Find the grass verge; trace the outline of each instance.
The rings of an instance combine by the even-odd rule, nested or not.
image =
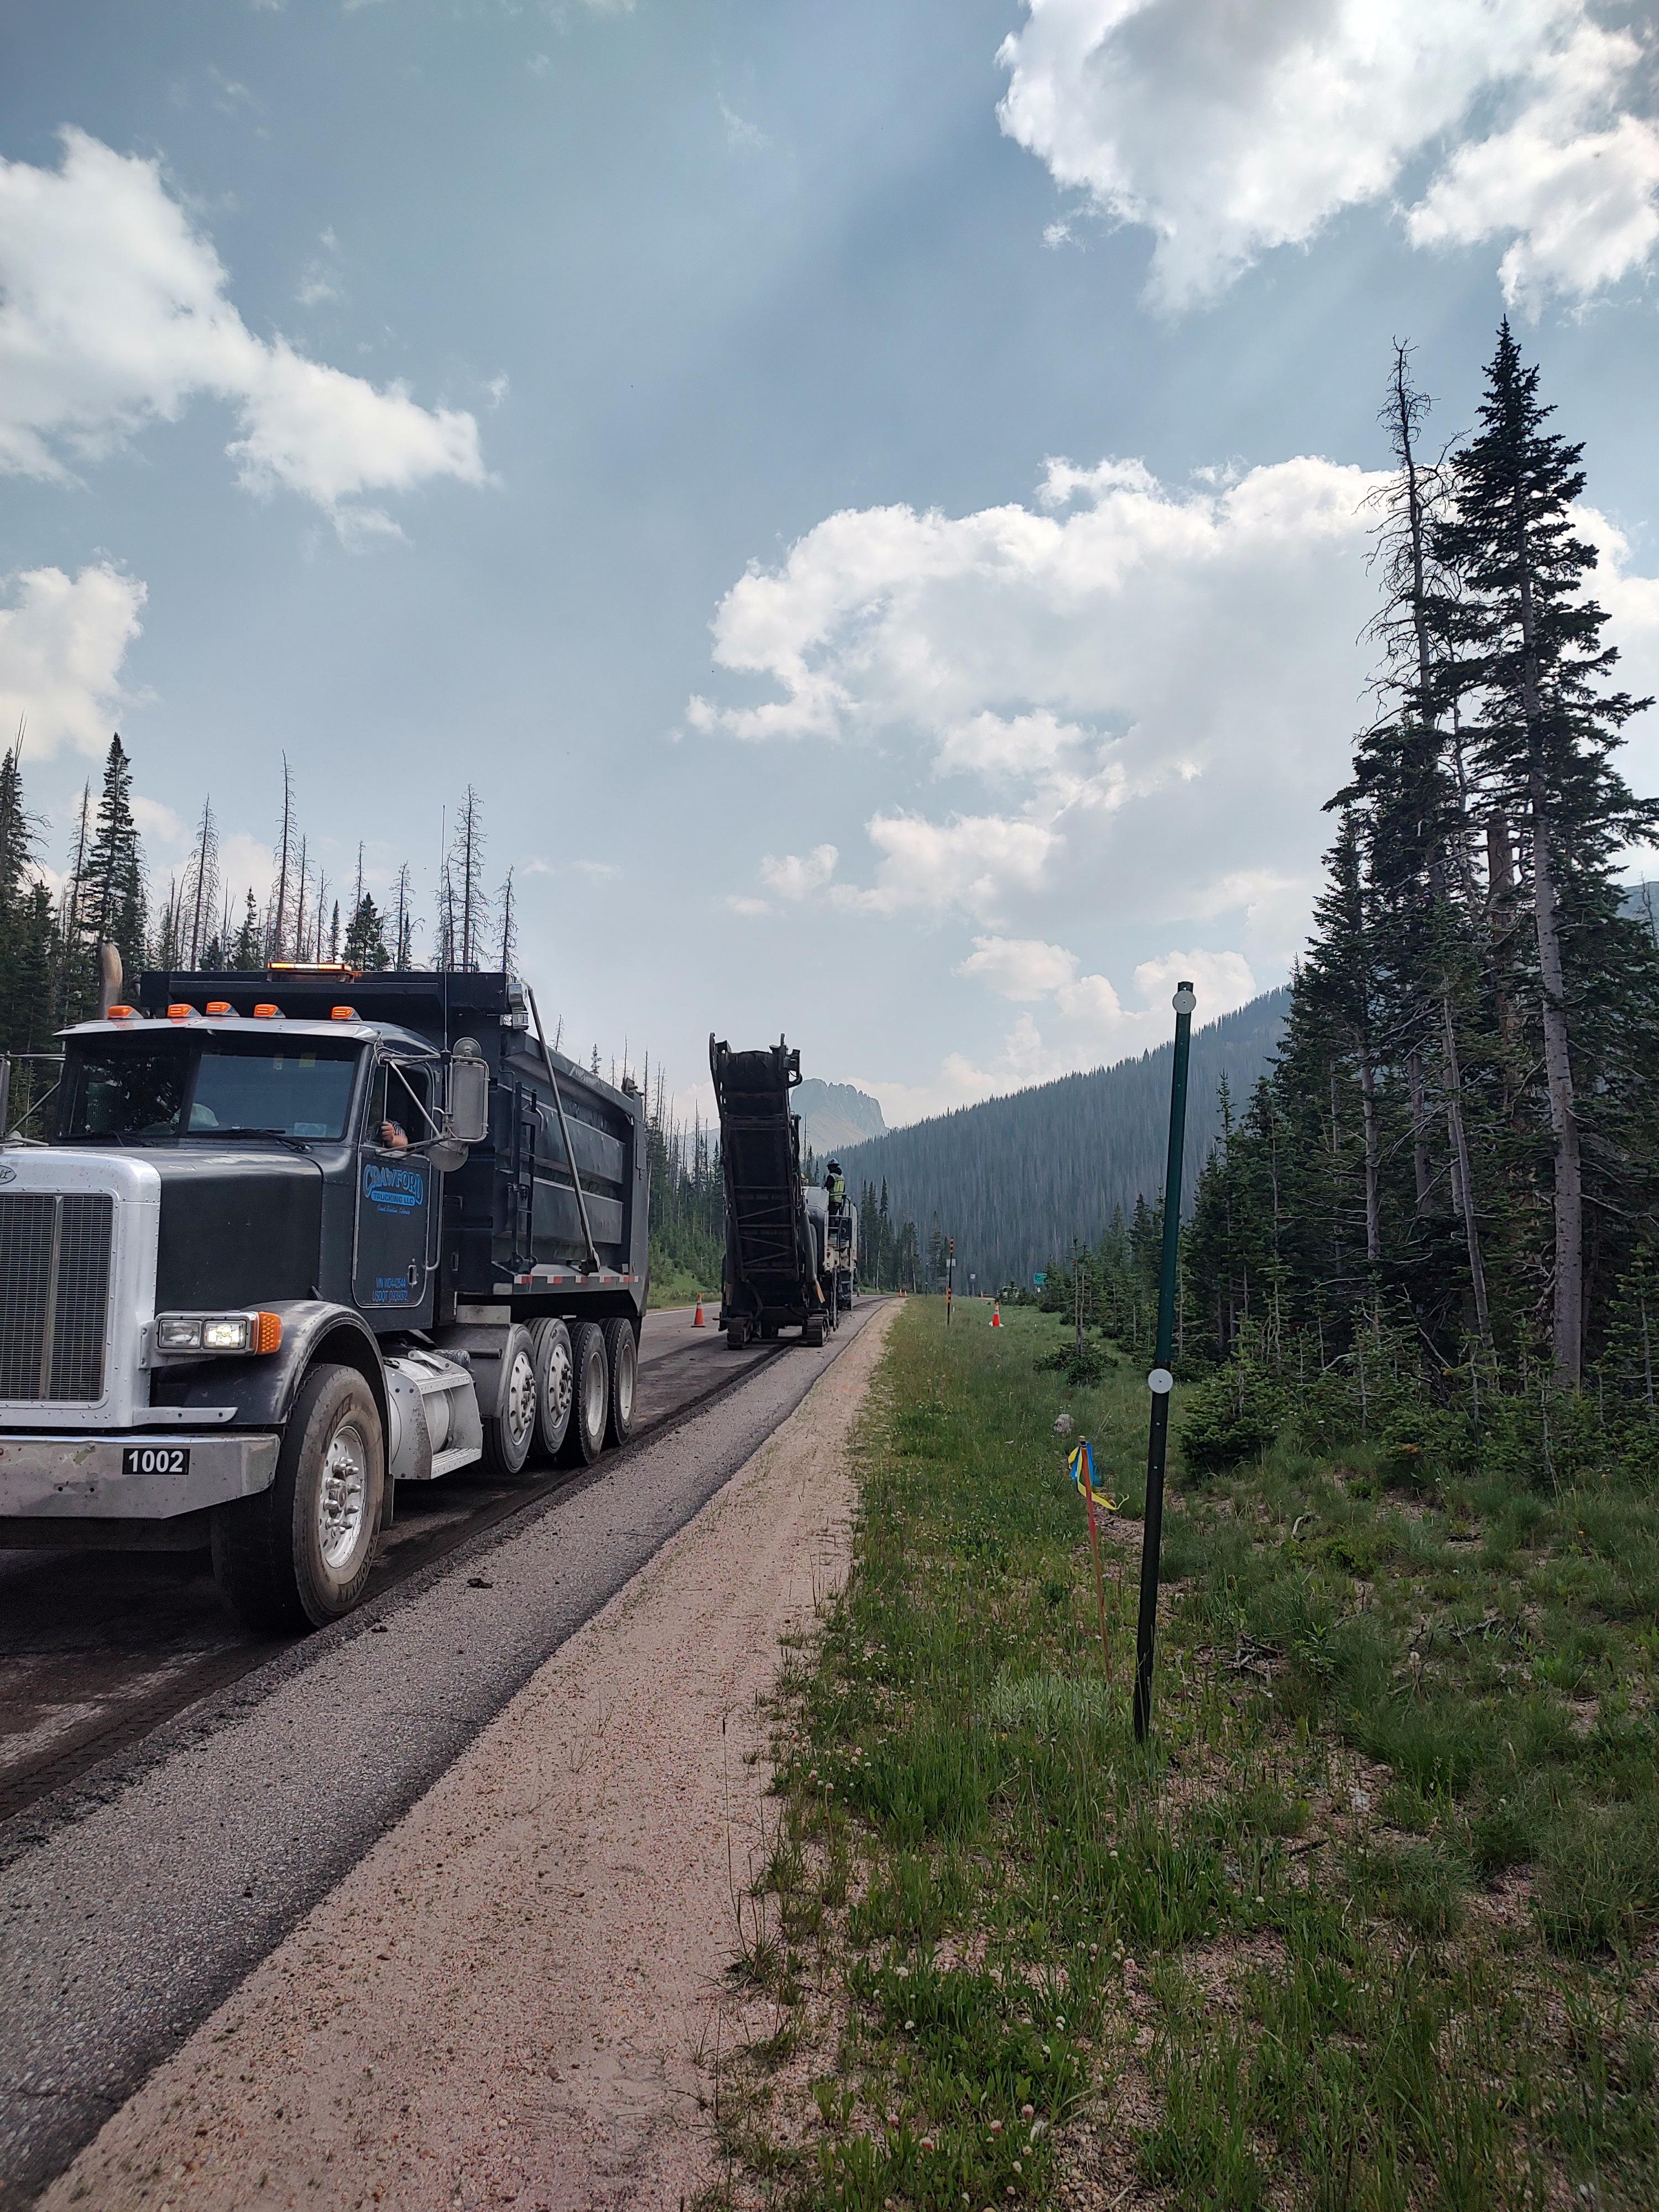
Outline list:
[[[1364,1449],[1322,1458],[1280,1446],[1249,1468],[1199,1484],[1173,1469],[1154,1746],[1138,1751],[1127,1728],[1146,1401],[1142,1375],[1120,1362],[1088,1386],[1038,1369],[1065,1334],[1051,1317],[1015,1311],[993,1333],[969,1306],[947,1334],[938,1301],[913,1301],[898,1318],[860,1431],[861,1505],[852,1577],[819,1641],[787,1670],[781,1700],[775,1838],[738,1972],[771,1995],[775,2031],[724,2068],[717,2112],[726,2166],[714,2202],[834,2208],[1062,2206],[1353,2207],[1356,2212],[1659,2203],[1659,1796],[1656,1785],[1659,1507],[1646,1490],[1516,1493],[1491,1481],[1397,1492]],[[1095,1443],[1097,1483],[1121,1502],[1106,1523],[1113,1680],[1102,1654],[1084,1516],[1052,1426],[1061,1410]]]

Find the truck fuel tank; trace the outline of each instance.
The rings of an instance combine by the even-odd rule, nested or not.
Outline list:
[[[429,1480],[479,1460],[483,1451],[482,1422],[471,1372],[465,1354],[453,1355],[416,1347],[385,1359],[388,1404],[387,1470],[392,1480]]]

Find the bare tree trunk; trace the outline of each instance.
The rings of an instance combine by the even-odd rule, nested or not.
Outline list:
[[[1476,1216],[1469,1148],[1462,1107],[1461,1072],[1449,992],[1442,995],[1444,1054],[1448,1083],[1447,1109],[1449,1133],[1452,1145],[1455,1200],[1463,1221],[1479,1337],[1484,1348],[1491,1344],[1489,1309],[1481,1245]]]
[[[1406,348],[1397,344],[1395,409],[1397,449],[1406,478],[1411,551],[1413,625],[1418,665],[1419,714],[1426,728],[1437,729],[1433,641],[1428,620],[1426,526],[1414,447],[1416,407],[1406,378]],[[1483,1346],[1491,1345],[1489,1309],[1462,1094],[1462,1080],[1449,981],[1443,970],[1440,987],[1449,1133],[1451,1142],[1455,1206],[1462,1219],[1478,1329]],[[1458,798],[1458,829],[1452,859],[1473,912],[1474,888],[1468,841],[1468,787],[1456,695],[1451,699],[1451,755]],[[1437,908],[1444,904],[1443,858],[1437,851],[1430,860],[1430,893]],[[1414,1136],[1422,1125],[1420,1059],[1413,1052],[1412,1073]],[[1414,1145],[1419,1210],[1422,1209],[1429,1179],[1425,1148]],[[1503,873],[1513,884],[1506,823],[1500,839]],[[1492,823],[1488,824],[1488,851],[1492,852]],[[1501,988],[1498,994],[1500,1021],[1504,1005]]]
[[[285,956],[285,936],[292,809],[290,771],[284,753],[283,759],[283,806],[276,892],[276,902],[272,957],[280,959]]]
[[[1518,1037],[1518,1022],[1510,982],[1510,939],[1514,927],[1516,885],[1510,829],[1506,813],[1501,807],[1492,810],[1486,824],[1488,891],[1488,910],[1493,968],[1494,998],[1500,1036],[1506,1051],[1504,1080],[1507,1111],[1513,1112],[1512,1077],[1509,1062]]]
[[[1368,1044],[1362,1044],[1358,1056],[1364,1137],[1364,1176],[1366,1236],[1366,1257],[1373,1264],[1381,1260],[1380,1196],[1379,1192],[1379,1152],[1375,1073]]]
[[[1578,1388],[1582,1372],[1583,1309],[1583,1201],[1581,1152],[1571,1059],[1559,921],[1547,807],[1541,789],[1535,791],[1533,827],[1534,894],[1540,959],[1546,1080],[1556,1146],[1553,1202],[1555,1236],[1553,1340],[1557,1378],[1570,1389]]]
[[[1525,516],[1517,492],[1516,507],[1522,643],[1522,704],[1528,735],[1534,915],[1539,955],[1546,1081],[1555,1146],[1554,1178],[1554,1273],[1552,1335],[1556,1376],[1567,1389],[1577,1389],[1581,1382],[1583,1322],[1583,1223],[1581,1151],[1574,1091],[1548,800],[1543,777],[1543,715],[1538,685],[1536,635]]]
[[[1412,1115],[1413,1146],[1416,1218],[1422,1218],[1427,1214],[1432,1187],[1432,1169],[1427,1141],[1427,1118],[1421,1050],[1413,1044],[1407,1057],[1407,1071]]]

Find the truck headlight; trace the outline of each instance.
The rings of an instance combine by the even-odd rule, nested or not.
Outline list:
[[[167,1314],[156,1316],[155,1341],[158,1350],[166,1352],[268,1353],[280,1347],[283,1334],[281,1316],[265,1310],[250,1310],[227,1314]]]

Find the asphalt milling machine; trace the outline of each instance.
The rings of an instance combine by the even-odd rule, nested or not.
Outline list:
[[[710,1069],[720,1120],[726,1206],[726,1252],[720,1322],[732,1350],[741,1349],[753,1338],[771,1340],[784,1328],[799,1328],[805,1344],[820,1347],[856,1296],[857,1208],[833,1202],[829,1190],[808,1182],[803,1172],[799,1116],[793,1111],[792,1093],[801,1080],[799,1054],[783,1041],[763,1049],[736,1052],[710,1034]]]

